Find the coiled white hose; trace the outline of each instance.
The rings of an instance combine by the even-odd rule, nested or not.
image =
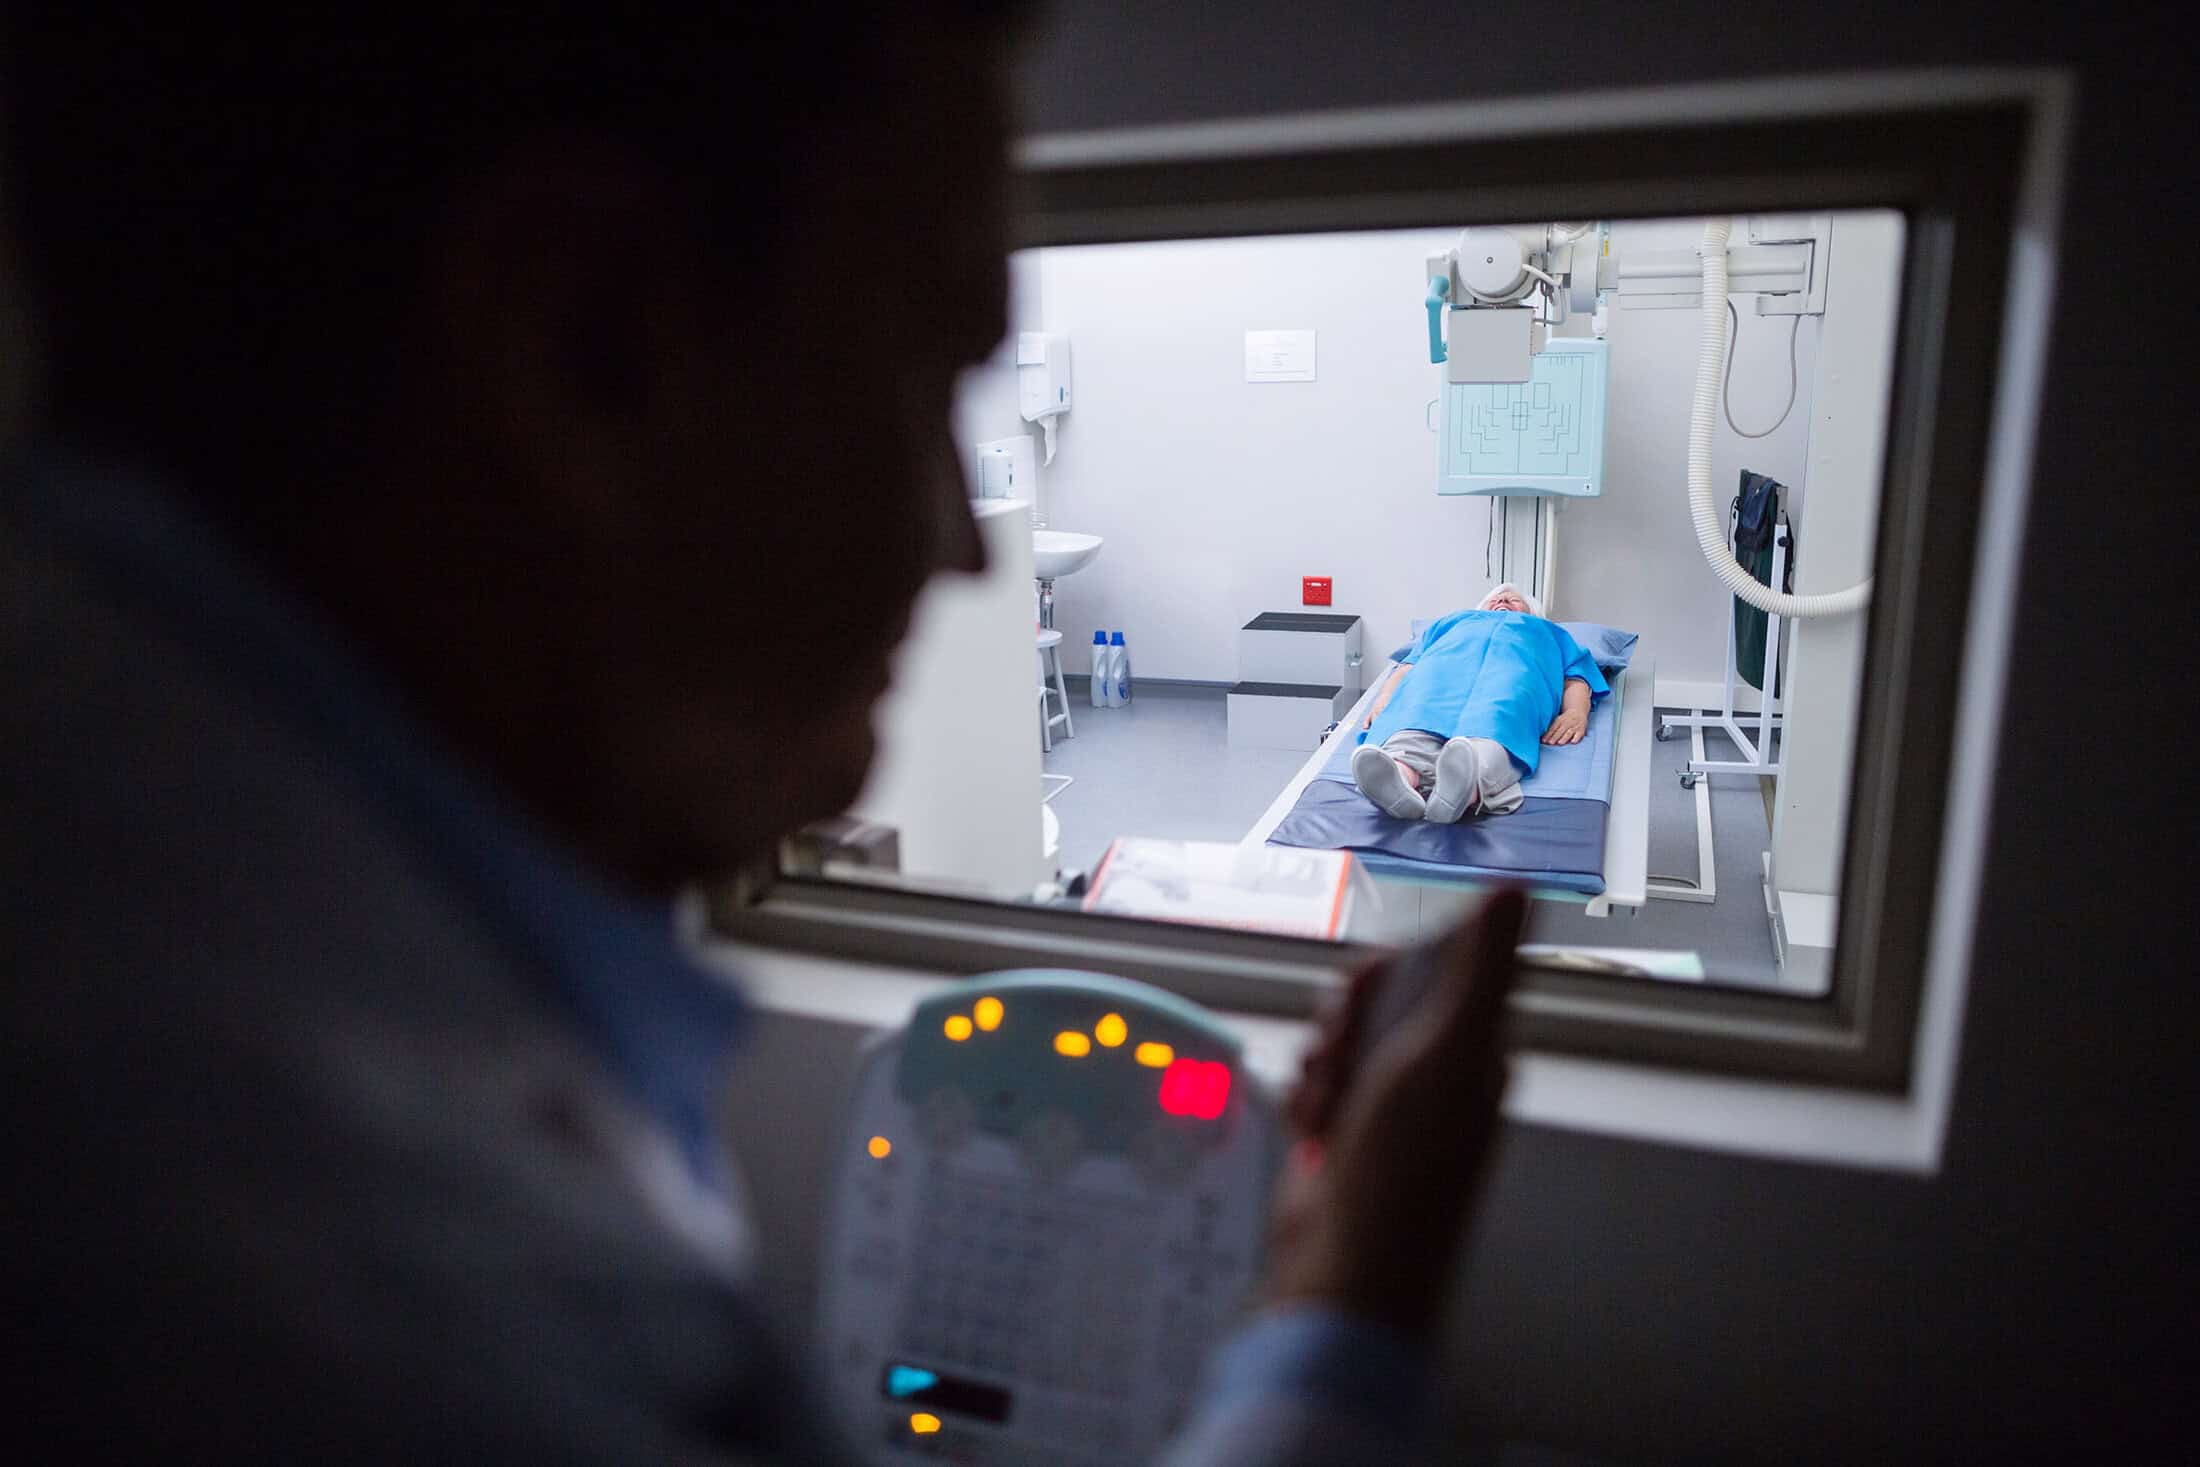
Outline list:
[[[1735,558],[1715,505],[1711,482],[1711,449],[1727,344],[1728,254],[1731,220],[1716,217],[1706,224],[1701,251],[1701,339],[1690,421],[1687,471],[1689,506],[1699,548],[1714,574],[1736,597],[1771,615],[1807,618],[1825,617],[1857,611],[1870,603],[1871,577],[1838,592],[1806,595],[1787,594],[1757,582]]]

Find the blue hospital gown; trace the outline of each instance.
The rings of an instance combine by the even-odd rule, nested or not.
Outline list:
[[[1525,776],[1535,773],[1543,734],[1559,711],[1566,678],[1581,678],[1599,699],[1610,689],[1590,654],[1555,622],[1518,612],[1467,610],[1432,622],[1403,660],[1414,667],[1363,740],[1379,744],[1395,733],[1412,729],[1443,737],[1491,738],[1506,749]]]

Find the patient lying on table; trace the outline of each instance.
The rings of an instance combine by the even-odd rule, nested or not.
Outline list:
[[[1523,803],[1521,780],[1536,771],[1540,744],[1573,744],[1584,738],[1592,701],[1610,690],[1591,656],[1559,625],[1545,619],[1521,590],[1507,582],[1492,590],[1476,610],[1456,612],[1430,625],[1377,695],[1350,767],[1359,790],[1392,817],[1453,823],[1471,815],[1512,813]]]

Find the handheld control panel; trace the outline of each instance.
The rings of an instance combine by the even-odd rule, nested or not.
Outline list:
[[[820,1319],[832,1390],[845,1421],[877,1462],[1112,1463],[1147,1460],[1184,1419],[1207,1352],[1236,1321],[1258,1265],[1280,1135],[1276,1108],[1243,1071],[1239,1041],[1200,1008],[1148,986],[1079,971],[1034,971],[984,976],[919,1005],[908,1025],[866,1054],[836,1162],[826,1231]]]

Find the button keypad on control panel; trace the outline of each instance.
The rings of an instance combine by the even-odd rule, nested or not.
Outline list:
[[[1148,1199],[1036,1185],[1022,1180],[942,1171],[920,1193],[918,1237],[900,1329],[900,1345],[912,1355],[985,1373],[1011,1372],[1042,1387],[1071,1387],[1102,1398],[1123,1399],[1131,1390],[1158,1241],[1151,1233],[1154,1204]]]

